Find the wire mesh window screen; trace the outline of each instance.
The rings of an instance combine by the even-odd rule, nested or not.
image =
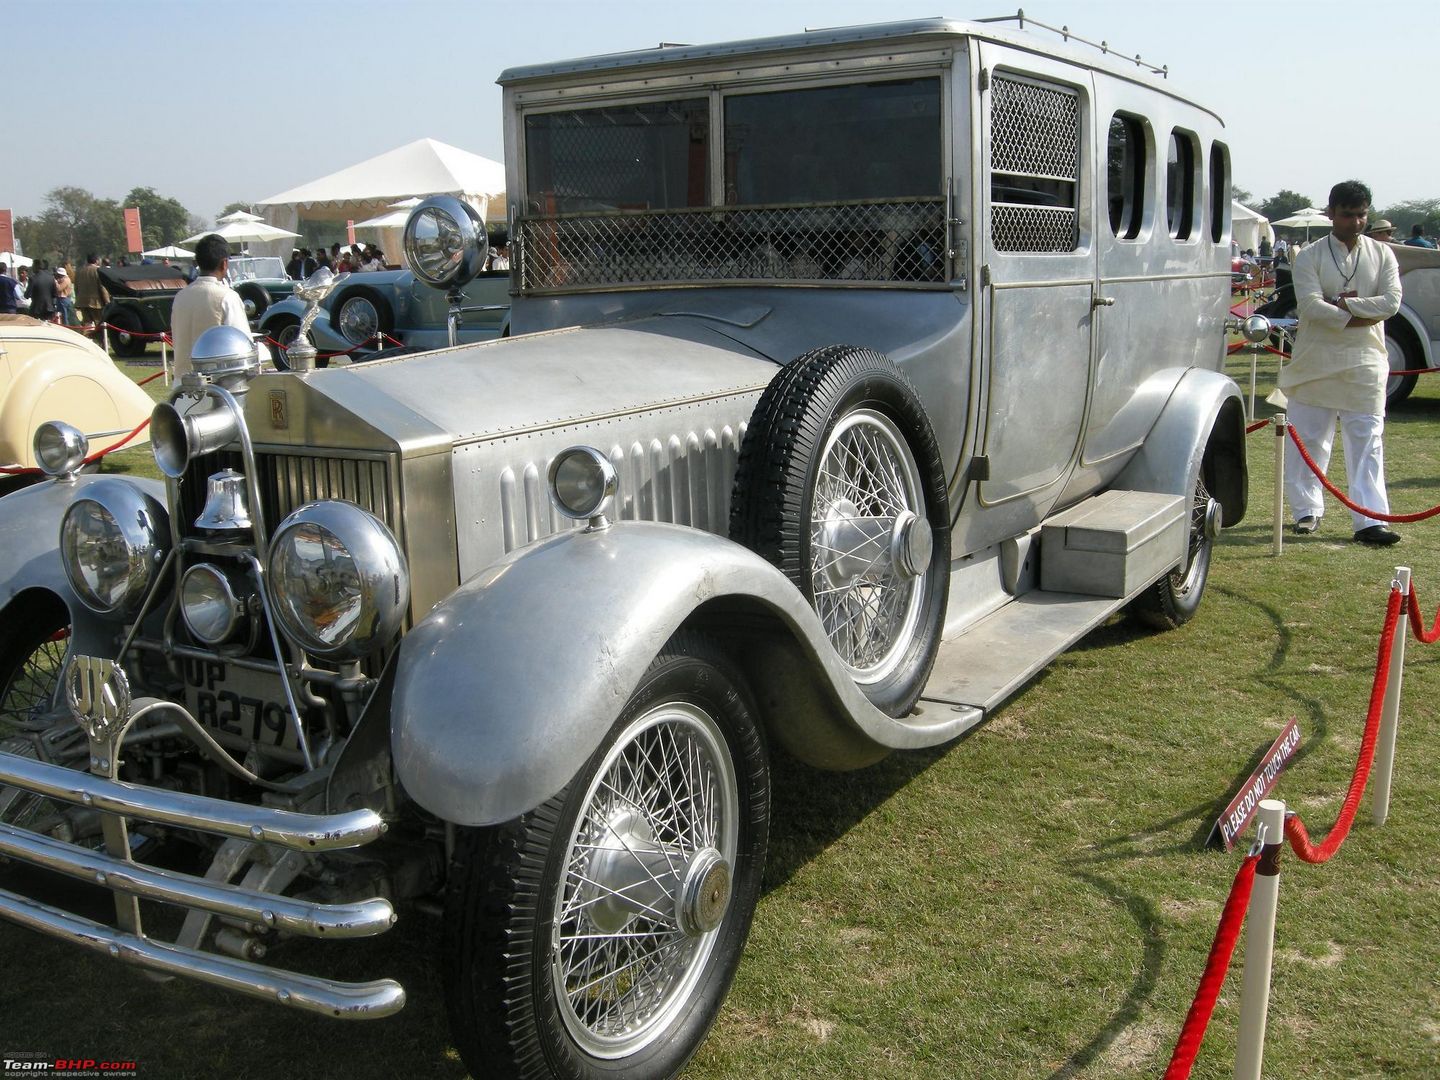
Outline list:
[[[709,204],[709,104],[704,98],[628,104],[529,115],[525,121],[527,183],[532,213],[582,212],[600,206],[630,209],[668,209],[703,206]]]
[[[991,229],[993,246],[999,251],[1055,252],[1075,250],[1078,245],[1078,208],[1080,161],[1080,117],[1078,96],[1068,89],[998,76],[991,81]]]
[[[697,283],[762,281],[942,283],[948,279],[944,198],[795,206],[717,207],[698,210],[535,216],[520,219],[519,279],[521,291],[540,292],[650,283]]]

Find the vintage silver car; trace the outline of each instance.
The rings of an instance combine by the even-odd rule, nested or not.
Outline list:
[[[1218,530],[1244,514],[1247,487],[1241,395],[1221,369],[1229,290],[1230,164],[1219,119],[1140,67],[999,25],[931,20],[583,59],[504,72],[514,337],[360,365],[257,375],[247,344],[213,330],[151,429],[164,484],[74,474],[79,442],[57,426],[41,455],[55,480],[0,500],[0,855],[109,887],[116,903],[112,926],[7,890],[0,917],[154,972],[189,977],[325,1017],[380,1018],[402,1007],[406,992],[390,979],[351,984],[287,970],[281,944],[294,937],[351,938],[385,932],[408,900],[444,898],[442,969],[455,1044],[475,1076],[673,1076],[705,1037],[740,961],[765,868],[773,752],[825,769],[858,769],[894,750],[940,745],[973,728],[1059,653],[1122,608],[1161,628],[1185,623],[1201,602]],[[405,233],[416,276],[454,294],[480,269],[484,227],[464,204],[441,198],[416,206]],[[188,911],[176,941],[145,933],[154,903]],[[199,878],[166,867],[177,844],[210,866]]]

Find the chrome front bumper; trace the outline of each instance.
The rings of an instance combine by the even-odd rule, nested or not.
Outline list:
[[[322,938],[352,938],[382,933],[396,921],[391,903],[379,898],[348,904],[315,903],[156,868],[0,823],[0,856],[104,886],[119,894],[169,903],[263,929]],[[305,852],[358,847],[382,835],[386,825],[369,809],[333,815],[311,815],[129,784],[0,751],[0,786],[121,816],[204,831],[231,838]],[[362,1019],[389,1016],[404,1006],[405,990],[393,980],[347,983],[321,979],[207,951],[152,941],[141,932],[116,929],[0,888],[0,918],[166,975],[184,976],[307,1011],[342,1018]]]

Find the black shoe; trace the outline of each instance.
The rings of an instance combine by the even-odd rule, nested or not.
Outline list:
[[[1401,542],[1401,536],[1384,524],[1377,524],[1372,526],[1356,531],[1353,537],[1355,541],[1373,546],[1388,546]]]
[[[1319,522],[1316,516],[1311,515],[1300,518],[1293,525],[1294,532],[1298,535],[1308,535],[1316,533],[1319,527]]]

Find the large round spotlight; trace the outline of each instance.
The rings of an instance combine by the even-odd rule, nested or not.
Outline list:
[[[227,574],[210,563],[200,563],[190,567],[184,575],[181,585],[181,612],[186,625],[197,640],[206,645],[217,646],[231,639],[242,624],[245,616],[245,606]]]
[[[392,532],[378,519],[353,503],[336,500],[304,504],[283,520],[272,536],[268,563],[267,588],[275,615],[284,631],[308,652],[329,659],[357,659],[389,641],[398,631],[409,602],[409,569]]]
[[[88,441],[85,435],[75,427],[62,421],[47,421],[37,426],[33,439],[34,456],[38,466],[48,476],[55,477],[73,474],[81,468],[88,453]]]
[[[619,484],[616,470],[606,456],[597,449],[587,446],[574,446],[561,451],[551,463],[548,473],[548,480],[552,502],[562,514],[576,520],[587,520],[603,514],[607,503],[616,493]]]
[[[101,615],[125,616],[132,613],[147,593],[158,566],[169,547],[169,530],[165,512],[158,502],[121,479],[100,479],[83,488],[83,495],[72,502],[61,523],[60,548],[67,579],[83,605]]]
[[[434,196],[420,202],[411,210],[404,229],[403,247],[408,267],[422,282],[437,289],[454,289],[465,285],[482,271],[487,251],[487,239],[483,220],[471,205],[453,196]]]

